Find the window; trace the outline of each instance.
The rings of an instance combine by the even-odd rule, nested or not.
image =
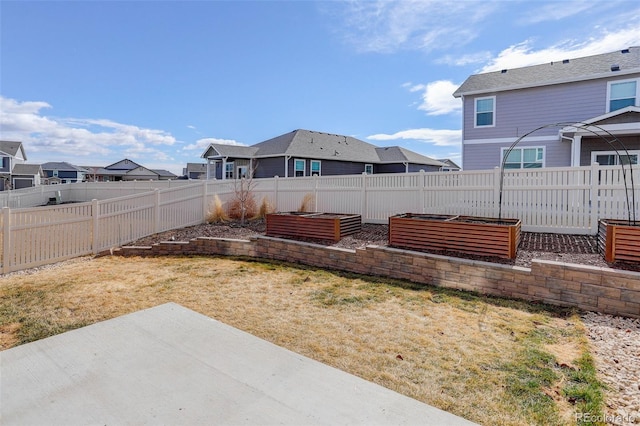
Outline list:
[[[638,101],[638,89],[639,87],[638,80],[626,80],[622,81],[610,82],[608,85],[608,110],[609,112],[624,108],[624,107],[637,105]]]
[[[237,174],[238,178],[248,178],[248,168],[245,164],[244,166],[238,166],[237,169]]]
[[[488,97],[484,98],[479,98],[475,100],[475,127],[479,127],[494,126],[495,124],[494,115],[495,117],[495,97]]]
[[[371,164],[365,164],[365,167],[364,172],[367,174],[373,174],[373,165]]]
[[[294,176],[297,177],[305,176],[305,160],[301,159],[296,159],[294,163]]]
[[[544,166],[544,147],[533,147],[531,148],[514,148],[509,154],[504,164],[505,169],[539,168]],[[503,159],[508,149],[503,147],[501,156]]]
[[[233,174],[234,168],[234,164],[233,162],[229,162],[225,164],[225,179],[233,179],[234,177],[234,172]]]
[[[321,161],[317,160],[311,160],[311,176],[320,176],[321,174]]]
[[[629,151],[629,155],[625,154],[627,153],[620,150],[619,155],[614,151],[595,151],[591,153],[592,163],[596,162],[602,165],[621,165],[638,164],[638,158],[640,155],[640,151]]]

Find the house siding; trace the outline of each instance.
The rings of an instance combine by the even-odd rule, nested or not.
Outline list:
[[[360,174],[364,171],[364,163],[347,162],[343,161],[320,160],[321,162],[321,176],[341,175]],[[288,176],[292,177],[295,176],[294,165],[294,157],[288,162]],[[305,176],[310,176],[311,172],[311,159],[305,159]],[[295,159],[303,159],[298,157]]]
[[[256,167],[255,173],[255,177],[260,178],[268,178],[276,176],[283,177],[285,176],[284,171],[284,157],[276,157],[272,158],[259,158],[255,160],[257,162]]]
[[[477,144],[463,145],[463,160],[465,165],[464,170],[482,170],[491,169],[501,166],[501,153],[503,147],[509,147],[510,144],[495,143],[493,144]],[[570,165],[571,143],[567,141],[560,142],[557,138],[554,140],[527,142],[525,137],[517,146],[519,148],[545,146],[545,167],[562,167]]]
[[[625,147],[629,151],[636,150],[640,150],[640,136],[631,136],[629,137],[619,137],[618,140],[622,143],[623,147],[618,143],[614,143],[614,148],[600,138],[583,138],[581,145],[580,166],[586,166],[591,164],[591,153],[594,151],[613,151],[617,150],[622,155]]]
[[[474,170],[492,168],[499,165],[501,148],[510,146],[517,138],[546,125],[552,126],[538,130],[524,138],[517,146],[546,146],[545,167],[569,166],[571,162],[571,143],[559,140],[558,133],[562,126],[553,126],[557,123],[565,124],[580,122],[605,114],[607,109],[607,86],[610,81],[629,79],[629,75],[619,78],[609,78],[493,93],[464,97],[463,170]],[[496,95],[495,127],[474,128],[474,103],[476,98],[489,96]],[[505,141],[495,142],[497,138]],[[530,138],[536,141],[526,141]]]

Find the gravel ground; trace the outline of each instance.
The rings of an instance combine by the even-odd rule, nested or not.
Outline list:
[[[640,424],[640,319],[623,318],[589,312],[581,316],[587,329],[592,351],[601,380],[609,387],[606,398],[607,407],[606,414],[606,420],[608,424],[623,425],[635,425]]]
[[[582,317],[585,325],[601,380],[608,386],[605,418],[597,420],[613,425],[640,425],[640,320],[586,312]],[[530,267],[532,258],[603,267],[610,267],[640,272],[640,265],[630,264],[607,264],[599,253],[596,236],[551,234],[523,232],[516,260],[464,256],[487,261]],[[266,227],[264,221],[251,221],[244,227],[234,223],[222,224],[207,224],[169,231],[136,241],[133,245],[149,245],[162,241],[186,241],[198,237],[238,238],[245,239],[255,235],[264,235]],[[388,225],[363,224],[361,231],[353,235],[348,236],[336,243],[329,241],[312,241],[316,243],[351,249],[360,248],[370,245],[387,246]]]

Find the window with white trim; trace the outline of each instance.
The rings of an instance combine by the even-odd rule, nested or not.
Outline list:
[[[311,170],[311,176],[320,176],[321,174],[321,161],[319,160],[311,160],[310,164]]]
[[[475,99],[475,116],[474,127],[490,127],[495,126],[495,96],[490,97],[486,97],[480,98]]]
[[[294,176],[297,177],[301,177],[305,176],[305,163],[306,163],[304,159],[295,159],[294,164]]]
[[[234,163],[232,162],[228,162],[226,163],[225,164],[225,179],[233,179],[234,177]]]
[[[365,164],[365,168],[364,170],[365,174],[373,174],[373,164]]]
[[[639,83],[640,79],[633,79],[631,80],[621,80],[610,82],[608,83],[607,92],[607,111],[610,112],[630,106],[635,106],[639,105],[638,99],[640,98],[640,85]]]
[[[600,165],[621,165],[638,164],[638,159],[640,156],[640,151],[636,150],[632,151],[628,151],[628,155],[626,151],[620,151],[617,153],[614,151],[593,151],[591,154],[591,161],[592,163],[596,162]]]
[[[525,148],[513,148],[504,162],[504,168],[509,169],[544,168],[544,162],[545,152],[544,147],[527,147]],[[509,148],[502,148],[501,158],[504,160],[505,155]]]

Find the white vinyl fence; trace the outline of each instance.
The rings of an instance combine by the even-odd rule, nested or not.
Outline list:
[[[297,211],[305,198],[312,200],[309,210],[323,212],[361,214],[364,223],[387,223],[389,216],[401,213],[449,214],[520,219],[524,231],[576,234],[597,234],[598,218],[640,220],[640,169],[634,165],[633,176],[627,165],[625,172],[618,166],[594,166],[567,168],[552,168],[505,171],[500,192],[501,170],[370,175],[327,176],[260,179],[253,179],[251,191],[258,206],[264,200],[276,211]],[[0,216],[2,273],[6,273],[115,248],[155,233],[203,223],[216,196],[225,204],[235,199],[234,181],[209,180],[205,181],[165,181],[94,183],[82,183],[46,186],[0,194],[0,206],[4,206]],[[45,206],[51,200],[59,204]],[[631,189],[632,176],[636,190]]]

